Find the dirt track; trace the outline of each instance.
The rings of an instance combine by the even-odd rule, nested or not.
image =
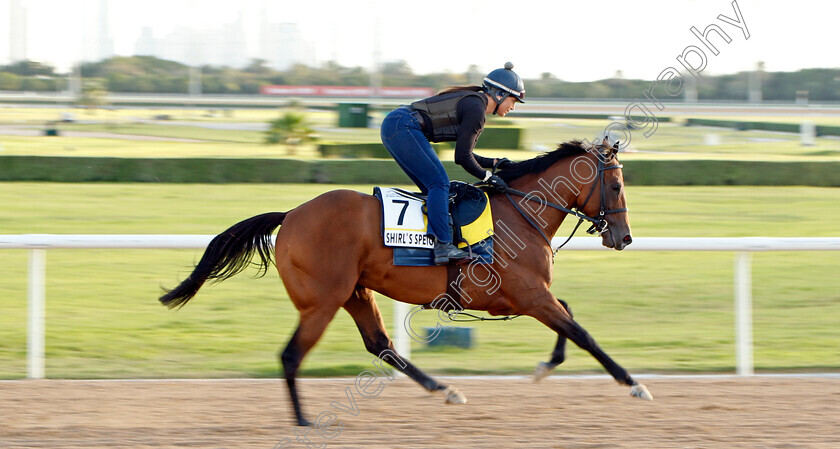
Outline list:
[[[432,396],[410,381],[401,378],[384,384],[379,396],[364,398],[354,391],[353,380],[302,380],[304,409],[313,420],[323,411],[333,411],[344,427],[328,441],[313,430],[308,431],[311,447],[355,447],[613,448],[840,448],[840,378],[652,379],[644,381],[655,398],[652,403],[629,397],[629,390],[607,379],[574,379],[550,378],[536,385],[527,380],[446,379],[468,396],[468,405],[444,405],[441,396]],[[0,382],[0,448],[101,448],[130,447],[273,448],[286,437],[286,448],[308,447],[295,439],[302,429],[292,426],[285,385],[279,381],[210,381],[90,382],[48,381]],[[355,417],[330,405],[333,400],[349,406],[345,388],[352,387],[358,413]]]

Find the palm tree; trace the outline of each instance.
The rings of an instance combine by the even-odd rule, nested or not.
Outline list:
[[[80,97],[76,102],[90,110],[94,110],[100,107],[104,107],[108,104],[107,91],[104,87],[102,80],[86,80],[82,88],[82,92]]]
[[[314,131],[310,127],[305,115],[298,112],[287,112],[280,117],[269,122],[270,128],[266,133],[265,144],[277,144],[281,143],[285,144],[289,155],[294,155],[296,146],[301,143],[315,140]]]

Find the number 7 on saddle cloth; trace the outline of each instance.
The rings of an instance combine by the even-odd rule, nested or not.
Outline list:
[[[394,265],[407,266],[434,266],[432,250],[434,246],[434,237],[426,233],[428,221],[424,211],[425,195],[394,188],[374,187],[374,196],[381,201],[382,209],[382,233],[384,246],[393,248],[394,256]],[[451,185],[450,205],[454,226],[453,241],[461,248],[472,252],[474,258],[478,258],[480,263],[493,263],[493,223],[489,201],[485,192],[469,184],[453,181]]]

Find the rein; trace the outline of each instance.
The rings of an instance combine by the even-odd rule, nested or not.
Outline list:
[[[515,195],[537,203],[543,206],[548,206],[579,218],[578,222],[567,239],[557,249],[555,253],[569,242],[584,220],[593,223],[587,231],[588,234],[602,234],[608,230],[608,224],[605,219],[606,215],[615,213],[626,212],[627,208],[612,209],[606,210],[606,194],[603,180],[605,170],[624,168],[622,164],[606,166],[603,160],[599,158],[596,178],[591,185],[589,192],[583,204],[586,205],[594,192],[596,183],[600,184],[600,209],[597,217],[591,217],[578,210],[572,209],[524,192],[508,187],[499,190],[505,195],[517,211],[531,226],[535,228],[551,247],[551,240],[542,229],[528,214],[524,212],[511,195]]]
[[[578,218],[578,222],[567,239],[554,252],[558,251],[569,242],[584,221],[588,221],[592,223],[591,227],[587,230],[588,234],[602,234],[608,230],[608,224],[605,218],[608,214],[626,212],[628,208],[606,209],[606,190],[604,186],[604,174],[606,170],[619,169],[624,168],[621,164],[606,166],[605,161],[599,158],[596,177],[593,181],[586,197],[582,204],[587,205],[597,185],[600,185],[600,209],[597,217],[590,217],[581,211],[566,207],[541,198],[534,195],[517,190],[510,187],[496,188],[496,190],[505,195],[517,211],[532,227],[536,229],[551,247],[551,241],[540,226],[527,214],[513,198],[512,195],[518,196],[545,206],[553,208],[574,216]],[[498,317],[482,317],[454,308],[446,312],[450,321],[455,322],[490,321],[508,321],[523,315],[513,315]],[[448,282],[447,293],[450,293],[453,284],[451,280],[456,279],[457,274],[450,267],[447,271]],[[452,291],[454,298],[460,298],[459,292]],[[430,304],[425,304],[423,308],[435,308]],[[462,319],[458,316],[465,316],[469,319]],[[493,172],[497,169],[494,165]],[[460,274],[460,268],[456,269]]]

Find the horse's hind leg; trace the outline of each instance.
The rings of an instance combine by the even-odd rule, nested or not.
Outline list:
[[[386,331],[382,316],[373,296],[373,292],[369,289],[358,286],[351,297],[343,306],[354,320],[359,330],[366,348],[370,352],[388,363],[401,372],[415,381],[430,392],[443,391],[447,403],[457,404],[466,402],[465,397],[454,388],[440,383],[397,354],[393,344]]]
[[[313,425],[303,415],[296,387],[295,377],[302,360],[307,353],[319,339],[329,323],[334,317],[337,309],[330,311],[322,309],[310,309],[309,313],[301,313],[299,325],[286,347],[279,355],[281,365],[283,369],[298,425],[303,426]]]
[[[534,382],[538,382],[542,379],[550,374],[552,370],[562,363],[565,359],[566,337],[562,335],[558,334],[558,339],[555,347],[553,351],[549,362],[539,362],[535,370],[534,377]],[[565,309],[568,313],[569,317],[573,318],[572,311],[566,302],[558,298],[556,299]]]

